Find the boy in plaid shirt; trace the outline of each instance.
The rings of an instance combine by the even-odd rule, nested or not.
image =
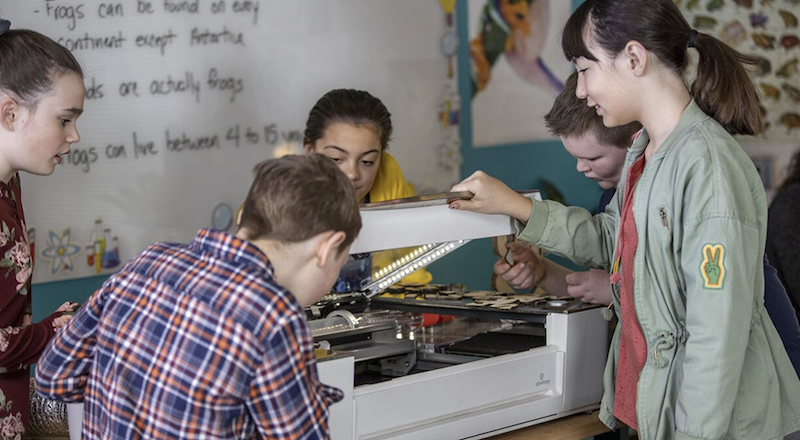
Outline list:
[[[108,279],[58,334],[41,357],[36,372],[36,389],[43,396],[67,402],[84,401],[83,439],[250,439],[259,436],[273,439],[328,438],[327,407],[342,398],[341,391],[319,383],[311,336],[302,310],[329,291],[361,226],[356,198],[349,180],[330,159],[317,154],[308,156],[289,156],[263,162],[255,166],[255,179],[246,199],[236,235],[203,228],[189,245],[156,242]]]

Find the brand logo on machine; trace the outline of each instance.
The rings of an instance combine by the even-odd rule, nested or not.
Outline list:
[[[544,380],[545,376],[544,373],[540,373],[539,376],[539,382],[538,380],[535,384],[536,387],[544,386],[542,385],[547,385],[550,383],[550,379]]]

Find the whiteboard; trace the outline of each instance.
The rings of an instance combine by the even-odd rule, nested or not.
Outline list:
[[[120,260],[124,262],[155,241],[189,242],[200,228],[211,226],[212,209],[221,202],[235,209],[243,200],[250,185],[253,165],[278,151],[300,151],[307,112],[324,92],[339,87],[366,89],[383,101],[391,112],[395,131],[388,150],[396,156],[409,180],[421,191],[447,190],[458,178],[458,170],[446,170],[439,163],[436,149],[444,131],[437,118],[440,97],[447,78],[447,63],[438,46],[445,28],[444,13],[436,0],[125,0],[107,1],[85,0],[2,0],[0,15],[12,21],[12,28],[30,28],[46,34],[71,50],[84,67],[87,92],[84,115],[77,121],[81,139],[51,177],[22,174],[23,201],[29,228],[35,229],[35,279],[38,283],[98,274],[87,262],[96,217],[118,238]]]

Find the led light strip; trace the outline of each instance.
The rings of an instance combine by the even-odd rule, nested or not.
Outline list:
[[[390,287],[415,271],[420,269],[443,257],[443,256],[469,242],[471,240],[460,240],[451,242],[424,245],[375,273],[373,277],[374,281],[365,287],[366,297],[370,298],[385,291]]]

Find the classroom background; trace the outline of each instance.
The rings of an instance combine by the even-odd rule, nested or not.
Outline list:
[[[254,163],[277,154],[302,151],[302,131],[308,111],[319,96],[331,88],[348,87],[367,90],[382,100],[391,112],[395,133],[389,149],[420,193],[441,192],[479,168],[519,190],[540,189],[545,197],[561,198],[565,203],[595,209],[601,189],[575,170],[575,163],[558,140],[547,136],[541,117],[551,105],[548,79],[564,79],[572,70],[560,54],[560,23],[581,0],[544,2],[548,27],[539,58],[548,75],[523,80],[517,94],[526,98],[516,105],[500,106],[506,75],[513,71],[515,60],[497,56],[492,79],[483,91],[475,91],[469,47],[477,32],[486,0],[343,0],[282,2],[263,0],[121,0],[113,2],[54,0],[37,0],[0,6],[0,12],[17,28],[30,28],[44,33],[72,49],[86,70],[86,112],[78,124],[82,139],[52,177],[23,176],[23,194],[28,218],[35,233],[34,320],[42,319],[65,300],[83,302],[118,267],[153,241],[190,241],[198,228],[230,224],[230,212],[244,199]],[[472,290],[488,290],[495,256],[489,239],[476,240],[429,267],[436,283],[460,283]],[[774,187],[799,138],[792,127],[781,127],[771,139],[743,139],[743,143],[764,172],[765,183]],[[508,111],[500,123],[485,123],[486,114]]]

